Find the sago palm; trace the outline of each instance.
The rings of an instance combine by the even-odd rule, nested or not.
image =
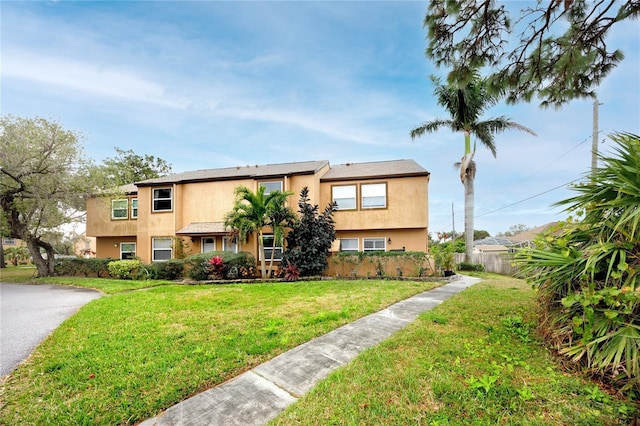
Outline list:
[[[434,93],[437,99],[437,103],[449,113],[450,119],[436,119],[426,122],[412,130],[410,134],[412,139],[419,137],[426,133],[432,133],[444,128],[448,128],[455,132],[464,132],[464,154],[460,162],[460,178],[465,190],[465,262],[472,262],[472,258],[474,227],[474,182],[476,171],[476,165],[473,159],[475,152],[475,143],[472,151],[471,144],[471,135],[474,135],[496,157],[495,135],[506,130],[514,129],[527,132],[535,136],[535,132],[528,128],[511,120],[504,116],[484,120],[480,119],[487,109],[497,104],[502,95],[490,93],[487,88],[487,80],[482,78],[476,73],[469,83],[464,86],[448,85],[443,85],[439,78],[431,76],[431,79],[435,86]]]
[[[250,233],[257,233],[259,255],[261,259],[261,276],[266,278],[266,263],[264,250],[263,229],[267,226],[271,225],[270,217],[272,212],[282,208],[288,196],[293,193],[274,190],[265,196],[265,187],[260,185],[255,193],[243,186],[237,187],[235,190],[236,198],[233,210],[225,216],[225,225],[230,227],[236,231],[241,242],[246,242]]]

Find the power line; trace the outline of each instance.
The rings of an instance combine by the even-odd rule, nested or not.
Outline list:
[[[553,191],[567,186],[568,185],[578,181],[583,178],[578,178],[564,184],[555,187],[537,194],[526,198],[521,200],[504,206],[479,215],[473,217],[477,218],[488,215],[496,212],[519,204],[532,199]]]

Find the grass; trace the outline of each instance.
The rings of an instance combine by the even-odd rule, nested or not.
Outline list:
[[[22,265],[18,266],[8,266],[5,268],[0,268],[0,281],[9,282],[15,282],[20,283],[25,282],[29,282],[33,280],[36,274],[36,268],[31,265]]]
[[[134,289],[138,282],[130,281],[87,279],[84,286],[97,286],[111,295],[90,302],[64,323],[36,349],[30,358],[22,364],[5,380],[0,389],[0,424],[86,424],[97,425],[132,424],[152,416],[181,400],[229,379],[295,346],[399,300],[437,285],[404,281],[334,281],[216,286],[171,284],[139,291],[124,291]],[[82,281],[62,279],[55,282],[82,285]]]
[[[637,412],[637,402],[618,399],[582,376],[565,371],[535,337],[535,307],[533,290],[521,280],[483,273],[485,280],[423,315],[408,327],[376,347],[364,352],[349,365],[336,371],[269,425],[455,425],[459,424],[480,425],[627,425]]]

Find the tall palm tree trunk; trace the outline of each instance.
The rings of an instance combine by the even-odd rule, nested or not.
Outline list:
[[[465,262],[469,263],[473,263],[472,259],[474,236],[474,190],[475,168],[475,164],[472,160],[465,174],[464,184],[465,202]]]

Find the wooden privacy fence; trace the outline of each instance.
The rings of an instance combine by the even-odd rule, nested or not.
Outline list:
[[[472,263],[477,264],[482,264],[487,272],[496,273],[506,275],[516,275],[518,270],[516,266],[513,265],[513,257],[514,253],[501,252],[499,253],[472,253]],[[466,261],[464,253],[455,253],[455,260],[456,264]]]

